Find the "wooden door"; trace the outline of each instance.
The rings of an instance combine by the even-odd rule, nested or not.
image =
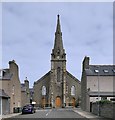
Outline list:
[[[72,106],[75,107],[75,98],[72,98]]]
[[[42,98],[42,107],[44,108],[46,103],[45,98]]]
[[[61,107],[61,98],[60,97],[56,97],[56,103],[55,101],[56,105],[57,109],[59,107]]]

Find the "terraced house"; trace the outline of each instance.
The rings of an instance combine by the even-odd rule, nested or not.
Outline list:
[[[0,71],[1,75],[0,80],[0,88],[3,92],[4,90],[4,93],[8,95],[6,96],[10,98],[9,101],[10,111],[8,107],[8,109],[6,109],[6,113],[4,110],[4,114],[5,113],[7,114],[8,112],[13,113],[13,109],[16,107],[21,107],[21,89],[19,77],[19,70],[18,66],[14,60],[10,61],[9,62],[9,68],[5,69],[1,69]],[[4,107],[6,106],[2,106]],[[4,109],[6,108],[2,108]]]
[[[86,56],[83,61],[82,66],[83,64],[82,71],[81,88],[81,107],[82,109],[87,111],[91,111],[92,107],[92,103],[97,102],[95,101],[104,100],[115,101],[115,88],[114,90],[115,81],[114,83],[115,77],[115,65],[94,65],[90,64],[90,58]]]

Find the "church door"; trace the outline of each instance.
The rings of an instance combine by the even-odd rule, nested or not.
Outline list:
[[[56,96],[56,100],[55,105],[56,103],[56,108],[61,107],[61,99],[59,96],[57,98]]]
[[[42,107],[45,108],[46,101],[45,98],[42,98]]]
[[[75,107],[75,98],[72,98],[72,106]]]

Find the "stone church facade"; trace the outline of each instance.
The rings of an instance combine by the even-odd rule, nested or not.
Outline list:
[[[52,49],[51,58],[51,70],[38,80],[35,82],[34,83],[34,88],[33,86],[34,92],[33,100],[37,103],[35,104],[41,107],[44,107],[49,106],[54,108],[71,106],[75,107],[77,103],[79,103],[80,96],[81,92],[81,88],[80,81],[76,78],[70,73],[67,71],[66,66],[66,55],[65,50],[63,46],[62,35],[60,23],[59,14],[57,20],[57,25],[55,35],[55,39],[54,48]]]

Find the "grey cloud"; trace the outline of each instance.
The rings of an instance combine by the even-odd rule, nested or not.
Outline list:
[[[67,69],[72,72],[72,74],[79,77],[80,80],[81,63],[84,56],[87,55],[91,57],[92,63],[99,63],[97,64],[104,63],[112,63],[111,48],[107,49],[109,44],[110,48],[112,45],[112,26],[110,16],[112,16],[112,9],[111,11],[112,4],[100,3],[20,3],[22,4],[17,3],[13,4],[14,3],[4,3],[3,10],[3,42],[4,49],[3,62],[3,66],[5,66],[9,60],[14,59],[19,63],[20,69],[20,76],[21,80],[25,79],[25,75],[29,78],[32,86],[33,81],[37,80],[49,70],[50,70],[50,56],[54,41],[57,18],[58,11],[60,16],[64,46],[67,54]]]

